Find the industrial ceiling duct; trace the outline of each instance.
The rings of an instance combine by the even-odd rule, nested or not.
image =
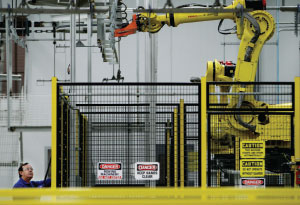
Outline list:
[[[60,7],[66,7],[70,5],[72,1],[70,0],[31,0],[27,1],[28,4],[34,6],[43,6]],[[75,0],[76,7],[89,7],[89,1],[87,0]]]

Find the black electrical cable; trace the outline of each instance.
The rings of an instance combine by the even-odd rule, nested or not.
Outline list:
[[[216,5],[208,5],[195,3],[192,3],[188,4],[184,4],[177,7],[175,8],[181,8],[196,7],[216,7]],[[223,7],[226,7],[226,5],[223,5]]]
[[[218,26],[218,31],[220,34],[227,35],[236,33],[234,32],[226,32],[228,31],[232,31],[236,30],[236,26],[235,26],[232,28],[221,30],[221,27],[223,23],[224,19],[221,19]]]
[[[254,35],[250,41],[253,45],[254,44],[256,43],[258,39],[261,34],[260,26],[259,25],[257,21],[254,17],[247,13],[244,14],[244,15],[251,24],[253,25],[254,29]],[[254,48],[250,46],[248,46],[246,50],[245,57],[244,56],[244,61],[249,62],[251,61],[252,53]]]
[[[44,183],[43,181],[44,186],[46,186],[47,174],[48,176],[50,165],[51,167],[51,156],[48,163],[48,165],[47,169],[44,179]]]
[[[199,4],[191,3],[192,4],[187,4],[181,5],[175,8],[179,8],[192,7],[207,7],[207,6],[203,4]]]

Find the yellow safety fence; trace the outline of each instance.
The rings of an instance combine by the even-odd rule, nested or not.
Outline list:
[[[208,204],[240,204],[244,205],[263,204],[270,204],[274,205],[279,204],[283,205],[294,204],[299,204],[300,198],[300,189],[294,188],[274,189],[276,188],[260,189],[218,188],[209,188],[205,189],[195,188],[158,188],[154,189],[144,188],[126,188],[93,188],[85,189],[81,188],[75,189],[51,189],[44,188],[42,189],[34,188],[7,190],[0,190],[0,204],[28,204],[32,205],[37,204],[106,204],[118,204],[122,205],[129,204]]]

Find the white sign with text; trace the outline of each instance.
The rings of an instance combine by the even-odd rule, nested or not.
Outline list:
[[[138,180],[159,180],[160,176],[159,167],[159,163],[157,162],[138,162],[136,163],[135,164],[135,179]]]
[[[99,162],[97,168],[97,178],[100,180],[122,180],[122,163],[118,162]]]

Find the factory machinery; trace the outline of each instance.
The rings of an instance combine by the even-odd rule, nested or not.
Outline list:
[[[159,15],[153,10],[140,9],[138,13],[133,15],[131,23],[124,23],[114,30],[114,37],[124,37],[137,32],[157,33],[165,25],[176,27],[181,24],[215,20],[220,20],[219,32],[225,34],[235,34],[241,40],[236,64],[230,61],[223,62],[216,60],[208,62],[206,75],[200,83],[184,84],[132,84],[128,83],[120,84],[59,83],[54,85],[57,90],[58,107],[57,154],[57,182],[59,187],[78,186],[207,186],[213,187],[228,186],[294,186],[298,183],[299,145],[298,136],[293,133],[298,129],[294,121],[298,83],[271,83],[255,82],[258,60],[262,47],[273,35],[275,28],[273,17],[265,9],[265,1],[235,0],[230,6],[211,5],[211,10],[192,13],[186,10],[199,5],[184,5],[172,10],[164,9],[165,14]],[[231,19],[236,25],[232,32],[220,29],[224,19]],[[141,171],[136,168],[146,164],[153,169],[148,175],[140,176]],[[110,172],[103,171],[109,166],[116,171]]]
[[[225,185],[242,184],[237,176],[249,178],[265,177],[267,185],[285,185],[293,183],[297,168],[294,153],[294,124],[293,120],[294,106],[294,84],[290,83],[285,84],[257,83],[255,79],[260,52],[263,46],[274,34],[275,24],[272,15],[265,11],[267,1],[236,0],[230,5],[222,8],[222,12],[214,13],[181,13],[177,9],[175,14],[171,12],[160,15],[153,12],[139,13],[133,16],[131,24],[115,31],[115,36],[123,37],[136,32],[145,32],[156,33],[165,25],[176,27],[181,24],[204,21],[221,20],[218,29],[221,34],[236,34],[240,42],[236,65],[230,61],[224,62],[216,60],[207,62],[207,70],[206,74],[207,88],[208,151],[209,155],[208,170],[210,176],[208,180],[208,185]],[[224,19],[231,19],[236,25],[233,31],[220,31]],[[259,174],[260,166],[267,171],[263,174]],[[194,5],[184,5],[177,8],[187,8]],[[243,12],[244,9],[251,9],[251,12]],[[236,12],[232,12],[233,9],[243,9]],[[259,154],[255,151],[264,153]],[[215,8],[216,4],[211,6]]]
[[[78,32],[97,32],[97,45],[101,51],[103,60],[112,64],[119,64],[119,53],[115,43],[120,43],[119,39],[138,32],[158,33],[165,25],[175,27],[185,23],[220,20],[218,31],[222,34],[235,34],[240,41],[240,45],[236,62],[215,60],[207,62],[206,75],[200,82],[182,84],[170,83],[63,83],[53,80],[52,175],[56,180],[52,185],[59,187],[82,186],[186,186],[209,186],[213,187],[226,186],[258,185],[267,186],[294,186],[298,185],[300,156],[299,147],[299,125],[295,123],[299,118],[295,110],[299,108],[297,90],[299,86],[299,80],[294,83],[271,83],[255,82],[259,56],[263,45],[274,35],[275,25],[272,15],[266,12],[266,0],[235,0],[228,6],[221,5],[218,0],[212,5],[189,4],[173,8],[169,0],[164,9],[145,9],[141,7],[136,10],[130,23],[127,19],[126,6],[121,0],[99,1],[74,1],[70,2],[50,1],[24,1],[23,8],[8,10],[6,24],[10,23],[11,13],[25,12],[38,13],[48,12],[57,14],[63,11],[29,9],[24,7],[39,6],[50,3],[71,8],[65,11],[74,14],[88,13],[91,21],[78,24]],[[24,41],[17,36],[28,36],[30,32],[43,33],[53,33],[53,45],[62,39],[57,38],[56,33],[73,32],[70,24],[63,22],[31,22],[24,17],[15,19],[16,25],[21,25],[22,29],[15,29],[13,23],[5,28],[20,46],[24,46]],[[236,23],[233,29],[222,30],[222,23],[226,18]],[[152,170],[147,176],[139,175],[146,166],[150,161]],[[119,82],[123,80],[119,69],[117,76],[105,81],[114,80]],[[94,28],[97,24],[97,30],[93,31],[89,26]],[[113,169],[105,172],[105,168]],[[88,8],[81,10],[76,7]]]

